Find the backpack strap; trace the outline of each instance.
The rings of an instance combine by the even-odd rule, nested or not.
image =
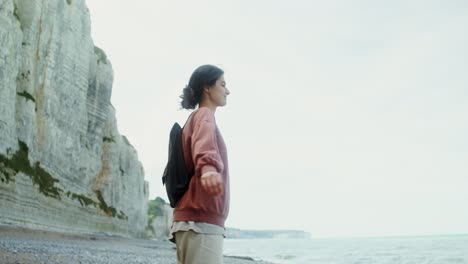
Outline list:
[[[182,132],[183,130],[185,127],[185,126],[190,118],[195,112],[197,110],[191,112],[191,113],[186,120],[183,127],[182,128]]]

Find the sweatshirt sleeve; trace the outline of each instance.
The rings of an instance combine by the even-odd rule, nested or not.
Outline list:
[[[199,114],[195,120],[191,146],[192,152],[192,158],[195,168],[195,172],[199,172],[199,175],[202,175],[208,171],[215,171],[220,173],[224,170],[224,165],[221,158],[217,144],[216,129],[215,121],[213,113],[209,109],[205,110],[200,110]]]

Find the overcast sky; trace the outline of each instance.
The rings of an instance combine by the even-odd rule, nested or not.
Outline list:
[[[237,0],[227,1],[97,0],[87,2],[91,16],[94,43],[106,52],[114,70],[112,102],[116,109],[119,130],[137,150],[150,186],[150,198],[166,197],[161,177],[167,158],[168,134],[174,121],[184,122],[190,112],[179,109],[178,97],[194,69],[201,64],[214,64],[224,69],[227,85],[231,92],[227,106],[216,112],[217,123],[228,146],[231,180],[231,210],[227,226],[248,229],[303,229],[315,236],[370,236],[468,233],[468,2],[453,0],[339,1],[311,1]]]

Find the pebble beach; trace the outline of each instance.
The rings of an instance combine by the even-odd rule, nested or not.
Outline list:
[[[39,264],[72,264],[76,263],[83,264],[99,263],[112,264],[176,264],[176,257],[175,244],[167,241],[116,237],[101,235],[94,235],[72,234],[35,230],[6,226],[0,226],[0,264],[26,264],[30,263]],[[224,264],[268,264],[265,262],[260,262],[238,256],[225,256]]]

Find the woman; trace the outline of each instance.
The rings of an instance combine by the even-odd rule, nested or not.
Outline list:
[[[210,65],[204,65],[197,68],[190,77],[189,84],[183,90],[181,105],[186,109],[196,109],[189,118],[184,127],[182,137],[185,161],[188,171],[194,171],[188,190],[177,204],[174,210],[174,220],[171,230],[171,235],[177,246],[177,256],[178,264],[219,264],[223,262],[223,240],[225,231],[224,224],[229,212],[229,176],[226,146],[218,128],[216,124],[215,113],[217,108],[226,105],[226,98],[230,93],[226,86],[224,78],[224,73],[220,68]]]

